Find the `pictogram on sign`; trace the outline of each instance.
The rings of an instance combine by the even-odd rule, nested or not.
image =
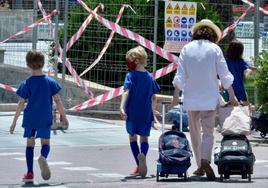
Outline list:
[[[172,28],[172,21],[170,17],[168,17],[168,19],[166,21],[166,27],[168,28]]]
[[[186,15],[188,15],[188,9],[186,4],[184,4],[181,11],[181,14]]]
[[[180,26],[180,18],[177,16],[176,15],[173,19],[173,27],[175,28],[179,28]]]
[[[172,14],[173,10],[173,8],[171,4],[169,3],[166,9],[166,14]]]
[[[196,10],[193,4],[192,4],[190,8],[189,9],[189,15],[195,15],[196,14]]]
[[[174,8],[174,14],[180,14],[180,10],[181,12],[179,4],[177,3]]]

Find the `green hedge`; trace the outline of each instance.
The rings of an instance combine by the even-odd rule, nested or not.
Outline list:
[[[262,106],[262,111],[268,114],[268,53],[267,51],[263,51],[259,56],[255,58],[255,63],[259,65],[259,67],[256,74],[255,84],[257,88],[257,98],[258,106]]]

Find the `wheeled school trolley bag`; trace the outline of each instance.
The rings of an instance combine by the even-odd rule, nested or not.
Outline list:
[[[159,181],[161,176],[162,177],[168,178],[169,175],[172,174],[178,175],[179,178],[184,178],[184,180],[187,180],[187,171],[191,164],[190,159],[192,155],[192,153],[190,149],[189,143],[184,133],[180,131],[177,130],[173,130],[165,132],[164,133],[165,113],[165,104],[167,104],[170,102],[162,102],[162,134],[159,139],[159,158],[157,166],[156,179],[158,181]],[[181,123],[180,125],[180,130],[182,129]],[[181,112],[182,110],[182,105],[180,105],[181,107]]]
[[[255,157],[253,153],[252,154],[252,149],[250,144],[246,136],[242,135],[226,135],[228,136],[224,136],[221,142],[221,146],[218,151],[215,151],[214,158],[214,162],[218,167],[218,172],[220,175],[220,180],[222,181],[225,179],[229,179],[231,174],[232,175],[241,175],[243,180],[248,178],[249,183],[251,180],[251,174],[253,174],[253,166],[255,161]]]

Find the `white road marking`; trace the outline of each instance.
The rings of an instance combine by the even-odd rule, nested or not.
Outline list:
[[[21,161],[26,161],[26,159],[27,158],[23,157],[18,158],[20,157],[16,158],[13,159]],[[34,157],[34,160],[36,160],[40,157]]]
[[[16,152],[12,152],[8,153],[0,153],[0,156],[6,156],[19,155],[24,155],[24,153]]]
[[[100,178],[124,178],[125,176],[121,174],[113,173],[96,173],[92,174],[87,174],[90,175]]]
[[[268,163],[268,160],[256,160],[255,163]]]
[[[57,161],[53,162],[48,162],[49,167],[50,166],[63,165],[70,165],[73,163],[62,161]]]
[[[158,151],[158,148],[150,148],[150,150],[157,151]]]
[[[64,167],[63,169],[71,171],[93,171],[100,170],[92,167],[88,167],[84,166],[85,167]]]

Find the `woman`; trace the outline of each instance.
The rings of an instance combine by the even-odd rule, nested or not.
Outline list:
[[[214,132],[216,109],[219,100],[219,88],[217,76],[218,75],[222,83],[224,88],[228,90],[230,102],[233,105],[239,105],[236,99],[232,88],[233,78],[232,74],[228,70],[222,51],[216,43],[221,38],[221,30],[211,21],[205,18],[193,26],[193,40],[183,47],[180,54],[177,71],[173,81],[173,84],[175,88],[183,91],[183,99],[184,109],[188,111],[189,121],[189,128],[192,146],[198,168],[194,173],[196,175],[203,175],[206,173],[208,180],[215,180],[215,175],[210,165],[214,138],[213,134]],[[201,133],[201,127],[202,129],[202,136]]]

